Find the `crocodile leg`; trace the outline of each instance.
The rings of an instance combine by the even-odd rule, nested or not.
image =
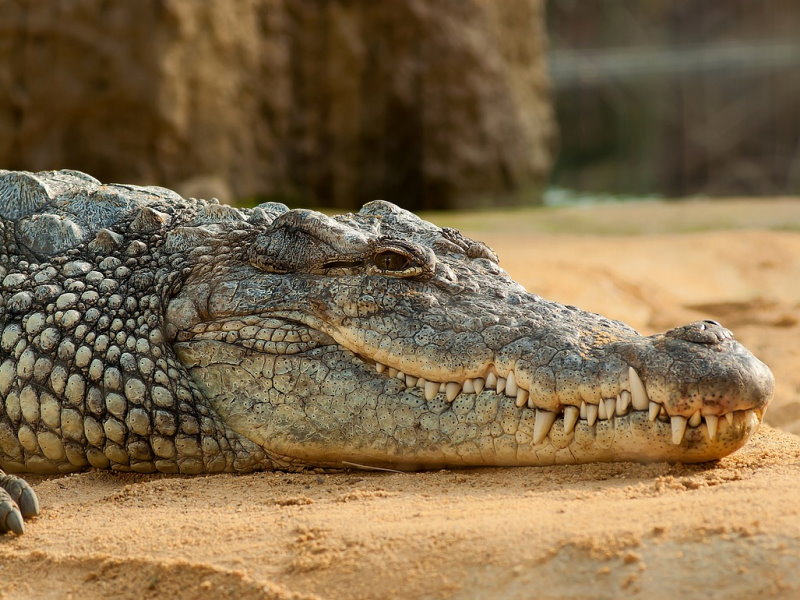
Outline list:
[[[33,490],[25,480],[13,475],[7,475],[0,471],[0,534],[10,531],[21,535],[24,531],[23,519],[40,514],[40,510],[38,498]]]

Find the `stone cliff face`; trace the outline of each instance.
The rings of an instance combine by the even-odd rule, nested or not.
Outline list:
[[[368,0],[315,2],[308,0],[141,0],[127,3],[86,0],[52,3],[0,0],[0,167],[35,170],[66,167],[85,170],[104,180],[129,180],[178,187],[192,177],[199,193],[210,179],[230,186],[231,196],[285,198],[349,208],[375,198],[384,198],[415,209],[474,205],[490,196],[512,202],[538,188],[549,170],[554,129],[544,55],[543,7],[541,0],[415,0],[383,2]]]

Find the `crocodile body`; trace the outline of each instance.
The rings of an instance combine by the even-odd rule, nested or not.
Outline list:
[[[245,210],[180,196],[163,188],[103,184],[82,172],[0,172],[0,467],[7,472],[59,473],[89,468],[191,474],[264,469],[387,467],[406,470],[477,465],[542,465],[618,460],[699,462],[719,458],[741,447],[756,429],[773,390],[772,373],[718,324],[707,320],[646,338],[624,324],[531,295],[504,272],[491,249],[451,229],[442,229],[384,201],[369,202],[359,213],[333,217],[272,203]],[[36,513],[35,497],[22,480],[10,475],[0,482],[0,527],[21,531],[21,513]]]

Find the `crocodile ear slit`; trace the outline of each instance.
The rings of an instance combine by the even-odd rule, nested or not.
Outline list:
[[[360,259],[354,259],[350,260],[333,260],[325,262],[322,264],[323,269],[353,269],[358,268],[363,266],[364,261]]]
[[[282,267],[262,260],[260,260],[256,257],[257,258],[251,258],[250,264],[260,270],[267,273],[278,274],[287,274],[293,271]]]

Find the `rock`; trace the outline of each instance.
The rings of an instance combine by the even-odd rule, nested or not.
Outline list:
[[[31,170],[67,167],[89,171],[101,179],[176,186],[200,174],[208,181],[226,181],[235,197],[286,198],[350,208],[381,197],[414,209],[472,205],[490,196],[508,201],[534,198],[549,169],[554,128],[544,57],[543,0],[441,0],[304,2],[300,0],[206,0],[142,0],[135,2],[76,1],[55,3],[4,2],[0,20],[0,165]]]

